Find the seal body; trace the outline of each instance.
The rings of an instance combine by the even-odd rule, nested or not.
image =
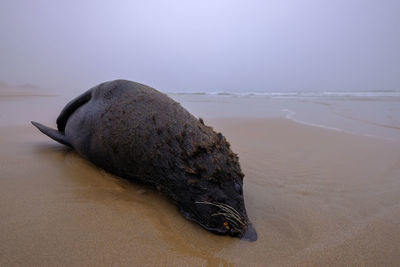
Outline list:
[[[237,155],[232,152],[229,144],[221,133],[217,133],[187,111],[181,105],[157,90],[141,84],[124,80],[116,80],[97,85],[67,104],[57,119],[58,131],[37,123],[31,122],[41,131],[50,137],[75,149],[79,154],[103,169],[123,178],[147,184],[156,188],[172,200],[186,218],[196,222],[206,229],[218,234],[228,234],[256,241],[257,235],[246,214],[243,196],[243,174],[240,168]]]

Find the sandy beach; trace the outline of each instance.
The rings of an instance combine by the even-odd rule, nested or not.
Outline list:
[[[184,218],[168,200],[152,189],[129,182],[109,174],[83,159],[72,150],[54,142],[30,125],[29,120],[34,119],[54,126],[56,117],[65,102],[49,97],[15,98],[11,102],[10,98],[0,100],[0,260],[0,266],[240,266],[398,266],[400,259],[400,144],[393,141],[304,125],[284,118],[238,117],[204,117],[205,122],[224,134],[231,143],[233,151],[238,154],[245,177],[244,190],[247,211],[258,233],[258,240],[254,242],[243,241],[235,238],[216,236]],[[24,105],[25,113],[19,110]]]
[[[135,266],[286,267],[365,266],[400,267],[400,0],[336,1],[297,0],[245,1],[214,0],[196,1],[57,1],[1,0],[0,9],[0,267],[19,266]]]

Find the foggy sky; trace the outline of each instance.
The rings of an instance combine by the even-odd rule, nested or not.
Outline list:
[[[0,81],[11,83],[32,83],[50,89],[83,91],[103,81],[124,78],[144,83],[166,92],[177,91],[228,91],[363,90],[400,89],[400,0],[323,0],[225,1],[213,0],[191,1],[31,1],[1,0],[0,6]]]

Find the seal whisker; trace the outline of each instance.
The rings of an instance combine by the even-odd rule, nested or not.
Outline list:
[[[231,211],[235,213],[239,216],[240,216],[239,212],[235,209],[232,207],[228,205],[223,203],[215,202],[217,204],[221,206],[226,207],[226,208],[231,210]]]
[[[224,213],[215,213],[210,216],[219,216],[219,215],[224,217],[225,219],[230,221],[234,226],[238,227],[238,225],[236,221],[234,220],[233,219],[233,218],[228,215],[230,214]],[[241,224],[243,223],[239,221]]]
[[[219,204],[221,209],[229,213],[231,213],[235,215],[240,218],[240,216],[238,212],[236,210],[229,206],[225,205],[223,205]]]
[[[226,204],[224,204],[217,202],[213,202],[213,203],[206,201],[202,201],[204,202],[195,202],[199,204],[203,204],[212,205],[218,207],[223,210],[231,214],[233,214],[240,218],[240,214],[232,207]]]
[[[246,224],[242,221],[241,217],[237,211],[232,207],[226,204],[223,204],[218,202],[198,201],[197,200],[196,204],[202,204],[215,206],[225,212],[223,212],[215,213],[210,216],[213,216],[220,215],[225,217],[227,219],[234,220],[238,222],[243,225],[245,225]]]
[[[220,207],[225,213],[226,214],[227,214],[231,217],[237,219],[235,220],[241,221],[241,220],[240,216],[237,215],[233,213],[228,209],[221,207]]]

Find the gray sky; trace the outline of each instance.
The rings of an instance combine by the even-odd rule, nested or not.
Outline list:
[[[217,0],[187,1],[78,1],[0,0],[0,81],[11,83],[32,83],[47,88],[62,90],[82,91],[102,81],[123,78],[141,82],[164,91],[231,91],[358,90],[400,89],[400,0],[328,0],[221,1]]]

